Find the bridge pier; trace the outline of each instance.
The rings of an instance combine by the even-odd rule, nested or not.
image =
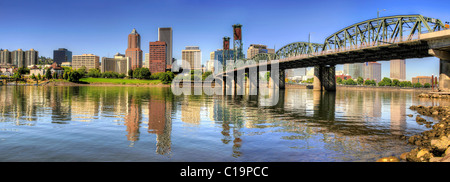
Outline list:
[[[226,77],[224,77],[223,76],[221,85],[222,91],[222,95],[225,95],[226,93]]]
[[[249,89],[248,94],[251,95],[256,95],[258,94],[259,84],[260,79],[259,76],[259,72],[255,71],[249,71],[247,81],[249,86],[248,91]]]
[[[439,91],[448,92],[450,91],[450,52],[432,49],[430,49],[429,52],[429,54],[434,56],[440,58],[439,71]]]
[[[245,72],[241,70],[239,71],[237,71],[237,76],[236,74],[235,80],[236,94],[239,95],[244,95],[245,93],[245,84],[246,86]]]
[[[285,70],[279,70],[279,74],[272,75],[272,72],[270,75],[269,82],[269,86],[270,88],[279,89],[285,89]],[[276,81],[274,80],[278,80],[278,84]]]
[[[439,76],[439,91],[448,92],[450,91],[450,59],[446,60],[442,59],[440,59],[440,64],[439,71],[440,69]]]
[[[320,65],[322,66],[315,66],[314,69],[314,75],[313,90],[324,91],[322,90],[329,91],[336,91],[336,87],[335,70],[335,65],[326,66]]]

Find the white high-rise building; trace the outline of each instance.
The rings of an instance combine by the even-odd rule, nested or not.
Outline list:
[[[184,50],[182,50],[182,57],[183,63],[182,65],[183,69],[188,68],[184,61],[185,61],[190,64],[190,66],[189,64],[191,70],[195,70],[196,69],[201,70],[202,68],[201,61],[202,63],[201,52],[201,51],[198,46],[186,46]]]
[[[143,67],[148,68],[149,68],[149,53],[145,53],[145,60],[143,66]]]
[[[353,79],[357,79],[359,77],[365,78],[364,68],[365,64],[363,63],[354,63],[352,64],[344,64],[344,74],[351,76]]]
[[[397,79],[401,81],[406,80],[406,67],[405,60],[403,59],[395,59],[390,61],[390,78],[393,79]]]
[[[375,80],[377,83],[381,81],[381,64],[377,62],[366,62],[365,67],[365,75],[364,79],[367,80],[365,79]]]

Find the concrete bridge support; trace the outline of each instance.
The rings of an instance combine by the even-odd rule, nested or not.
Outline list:
[[[273,76],[271,72],[270,76],[269,81],[269,86],[270,88],[279,89],[285,89],[285,70],[279,70],[279,74],[275,74]],[[278,82],[274,81],[277,80],[278,80]]]
[[[238,70],[235,79],[236,94],[239,95],[243,95],[245,94],[245,90],[246,84],[245,74],[244,70]]]
[[[436,57],[440,58],[439,75],[439,91],[446,92],[450,92],[450,52],[438,50],[430,49],[428,53]]]
[[[258,92],[259,86],[259,80],[260,82],[259,73],[256,71],[249,71],[247,80],[249,83],[248,82],[249,87],[248,92],[249,95],[257,95],[259,91]]]
[[[322,90],[329,91],[336,91],[336,87],[335,70],[335,65],[332,65],[328,66],[315,66],[314,69],[314,75],[313,90],[324,91]]]
[[[222,94],[223,95],[227,94],[226,93],[226,77],[223,77],[221,82]]]
[[[439,76],[439,91],[448,92],[450,91],[450,59],[444,60],[445,59],[440,59]]]

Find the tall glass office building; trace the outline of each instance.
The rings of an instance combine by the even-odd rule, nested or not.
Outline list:
[[[62,62],[72,62],[72,52],[64,48],[59,48],[58,50],[54,50],[53,55],[53,60],[58,64],[62,64]]]
[[[224,70],[224,69],[226,66],[226,61],[224,61],[223,56],[223,51],[224,50],[220,49],[214,52],[214,72],[215,74],[219,73]],[[229,55],[228,58],[232,60],[234,60],[234,50],[230,50],[228,51]]]
[[[170,27],[166,27],[164,28],[159,28],[158,31],[158,40],[166,43],[166,59],[165,59],[167,67],[169,65],[172,65],[173,60],[172,59],[172,49],[173,45],[172,28]]]

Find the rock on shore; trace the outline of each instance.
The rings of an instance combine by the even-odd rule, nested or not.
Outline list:
[[[422,93],[418,95],[418,97],[425,98],[450,98],[450,95],[437,94],[429,93]]]
[[[450,108],[443,106],[422,106],[411,106],[410,109],[416,111],[420,114],[427,116],[433,116],[441,120],[433,125],[433,122],[428,122],[423,118],[419,116],[416,116],[416,121],[420,124],[424,124],[431,128],[431,129],[423,132],[417,135],[412,136],[408,138],[408,143],[412,144],[418,147],[409,152],[402,154],[401,157],[404,160],[412,162],[450,162]]]

